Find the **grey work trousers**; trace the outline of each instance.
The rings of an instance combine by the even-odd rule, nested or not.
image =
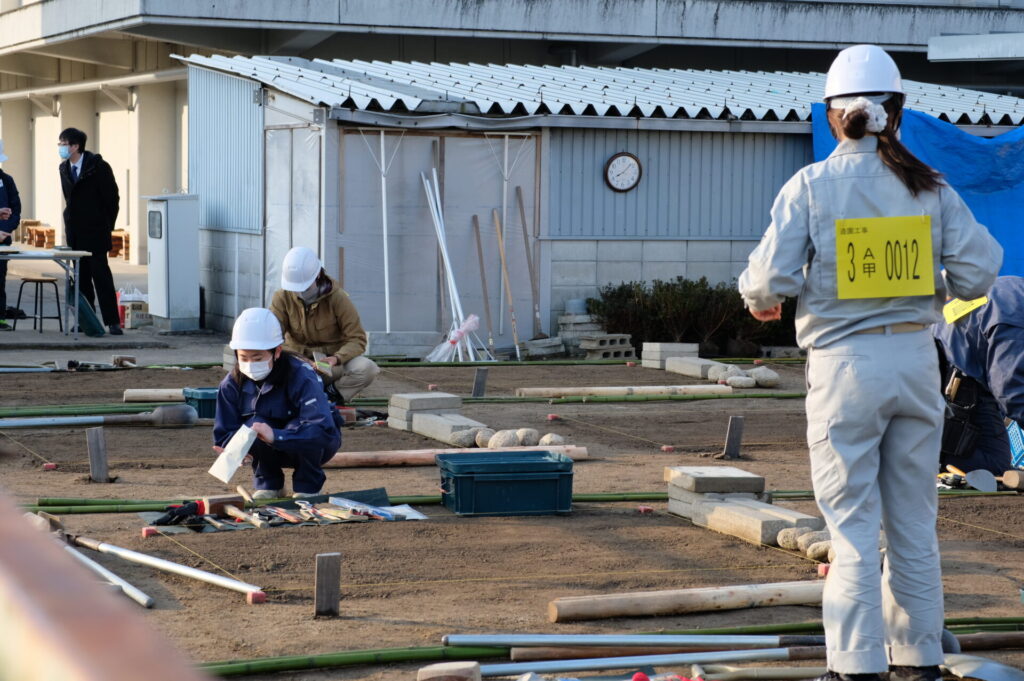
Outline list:
[[[378,365],[367,357],[360,355],[350,360],[343,365],[336,365],[332,367],[332,382],[346,403],[362,390],[372,383],[380,371]]]
[[[942,663],[941,636],[944,614],[936,524],[938,502],[936,484],[943,413],[936,349],[928,330],[894,334],[887,328],[886,333],[853,335],[808,353],[807,431],[816,500],[831,533],[835,557],[824,588],[823,609],[829,670],[845,674],[886,672],[888,665],[930,666]],[[888,544],[884,569],[880,569],[879,529],[884,528]]]

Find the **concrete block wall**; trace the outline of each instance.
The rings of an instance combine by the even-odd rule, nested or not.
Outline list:
[[[263,268],[262,235],[201,229],[199,233],[200,249],[200,281],[204,288],[205,304],[205,322],[207,328],[230,331],[238,312],[249,307],[269,305],[269,301],[263,301]]]
[[[550,293],[550,328],[557,328],[557,316],[564,313],[565,301],[570,299],[595,297],[600,287],[624,282],[666,280],[680,276],[690,279],[705,277],[712,283],[733,282],[745,268],[749,254],[758,243],[752,240],[552,240],[544,242],[542,263],[547,264]]]

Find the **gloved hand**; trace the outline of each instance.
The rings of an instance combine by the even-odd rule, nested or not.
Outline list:
[[[165,525],[174,525],[182,523],[186,518],[199,514],[199,504],[196,502],[189,502],[183,505],[170,507],[168,511],[162,516],[154,521],[153,524],[158,526]]]

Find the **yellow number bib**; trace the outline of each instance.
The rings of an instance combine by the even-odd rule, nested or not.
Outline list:
[[[935,293],[930,215],[876,218],[844,219],[836,220],[836,244],[838,299],[882,298],[930,295]]]
[[[944,305],[943,312],[944,318],[947,324],[951,324],[970,313],[972,311],[988,303],[988,298],[984,296],[979,298],[968,301],[955,298],[951,300]]]

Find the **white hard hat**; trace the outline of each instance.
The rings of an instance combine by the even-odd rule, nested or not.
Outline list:
[[[234,350],[270,350],[282,345],[284,341],[280,324],[277,318],[270,310],[263,308],[247,308],[239,315],[234,324],[229,347]]]
[[[318,276],[322,266],[320,261],[311,249],[304,247],[295,247],[288,251],[283,261],[281,280],[281,287],[285,290],[295,292],[302,292],[311,286]]]
[[[833,97],[861,93],[903,93],[900,73],[898,67],[888,53],[876,45],[855,45],[841,51],[834,60],[827,75],[824,99],[829,99]]]

